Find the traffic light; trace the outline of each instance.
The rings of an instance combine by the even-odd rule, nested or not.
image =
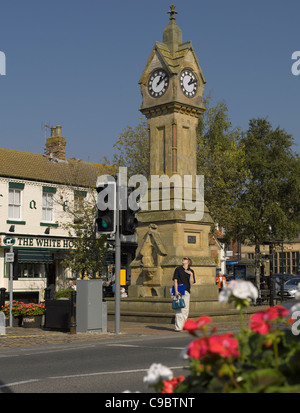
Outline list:
[[[122,211],[122,227],[121,225],[123,235],[133,235],[135,232],[136,228],[138,225],[138,221],[135,215],[140,209],[136,203],[136,202],[128,198],[130,198],[130,194],[134,191],[135,187],[128,187],[127,190],[127,194],[126,209]]]
[[[115,233],[116,229],[116,183],[111,181],[112,182],[103,182],[97,183],[97,193],[98,191],[97,200],[97,208],[96,227],[96,231],[101,234],[111,234]]]

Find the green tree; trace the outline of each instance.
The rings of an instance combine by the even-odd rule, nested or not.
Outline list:
[[[273,129],[270,123],[265,119],[250,119],[248,132],[244,133],[239,129],[233,128],[228,116],[228,109],[225,102],[219,102],[213,107],[210,96],[205,99],[206,111],[199,119],[197,156],[198,174],[204,176],[205,202],[215,222],[227,229],[227,239],[237,241],[254,243],[258,252],[260,244],[272,240],[290,239],[299,233],[300,201],[300,173],[299,156],[292,151],[293,139],[286,131],[279,128]],[[121,135],[115,146],[118,152],[114,158],[116,164],[129,167],[129,174],[149,174],[149,145],[146,121],[144,121],[134,129],[127,127]],[[259,289],[259,280],[257,271],[257,285]]]
[[[68,202],[68,206],[65,209],[71,218],[70,223],[63,225],[68,231],[73,240],[73,249],[69,250],[63,262],[63,265],[82,278],[85,274],[92,278],[93,278],[105,267],[106,247],[106,236],[97,237],[95,221],[96,213],[96,201],[93,190],[89,190],[89,200],[79,195],[74,199],[74,204]]]
[[[230,224],[229,235],[242,242],[249,241],[255,245],[257,253],[259,254],[259,246],[265,242],[290,239],[296,236],[300,229],[300,167],[299,156],[292,150],[293,138],[284,130],[279,128],[273,129],[271,124],[265,119],[260,118],[250,120],[248,130],[241,140],[241,144],[245,155],[245,168],[247,175],[243,188],[235,202],[234,209],[234,218]],[[257,270],[257,286],[259,288],[259,275]]]
[[[114,155],[112,163],[122,167],[128,167],[128,176],[140,174],[148,178],[150,169],[149,140],[147,123],[145,119],[141,118],[141,123],[134,128],[127,126],[120,135],[114,146],[117,152]]]
[[[211,106],[211,95],[204,100],[204,103],[207,108],[204,114],[199,119],[197,134],[198,145],[197,152],[197,173],[204,176],[205,202],[214,221],[220,225],[226,227],[230,226],[233,216],[236,201],[243,188],[246,176],[244,160],[245,156],[243,148],[240,144],[241,133],[240,129],[234,129],[228,117],[228,109],[225,101],[217,102],[215,106]]]

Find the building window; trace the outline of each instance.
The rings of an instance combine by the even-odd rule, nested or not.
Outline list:
[[[46,276],[46,268],[45,264],[39,263],[17,263],[17,273],[19,278],[45,278]],[[5,278],[9,278],[10,269],[9,268],[10,263],[6,263],[5,266]]]
[[[21,263],[20,262],[18,270],[19,269],[18,273],[21,278],[37,278],[46,277],[45,264],[27,263]]]
[[[9,206],[8,215],[9,219],[17,220],[21,220],[21,204],[22,194],[20,189],[13,188],[9,188]]]
[[[53,193],[43,192],[43,196],[42,215],[42,220],[45,222],[53,222],[54,220],[54,207],[53,209],[54,204],[53,199]]]
[[[290,252],[280,252],[279,255],[279,267],[280,273],[291,273],[291,259],[290,261],[291,256]]]
[[[292,272],[293,274],[297,274],[298,268],[298,266],[300,262],[300,252],[292,252]]]
[[[75,190],[74,193],[74,223],[77,224],[81,222],[82,220],[82,213],[84,206],[84,202],[87,195],[87,192],[85,191],[81,191]]]

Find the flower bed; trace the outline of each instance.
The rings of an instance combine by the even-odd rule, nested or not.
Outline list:
[[[32,303],[28,303],[30,304],[24,304],[21,309],[21,315],[26,316],[34,316],[43,315],[45,311],[45,307],[43,303],[38,304]]]
[[[300,332],[290,327],[294,320],[289,317],[290,312],[285,307],[277,305],[258,312],[250,317],[249,327],[244,326],[243,313],[243,308],[250,305],[251,301],[257,299],[257,291],[251,283],[239,280],[231,282],[220,294],[220,302],[234,302],[236,307],[240,310],[240,332],[235,335],[233,333],[217,334],[217,327],[210,327],[212,319],[206,316],[200,317],[197,321],[188,319],[183,327],[194,338],[183,353],[183,358],[188,360],[188,375],[184,376],[174,377],[172,371],[160,364],[153,364],[144,379],[144,383],[161,393],[218,393],[222,392],[241,393],[300,393],[300,341],[297,336]]]
[[[43,303],[39,304],[32,303],[26,304],[23,302],[13,300],[12,311],[12,315],[14,319],[18,319],[18,324],[14,324],[20,326],[22,325],[22,318],[24,320],[30,316],[32,321],[32,317],[38,316],[42,316],[45,312],[45,307]],[[6,317],[8,318],[10,314],[10,304],[8,303],[2,307],[1,311],[5,313]],[[31,320],[31,326],[35,326]],[[40,320],[39,322],[38,321],[39,325],[41,324]]]

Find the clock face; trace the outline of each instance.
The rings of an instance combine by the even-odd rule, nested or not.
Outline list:
[[[181,72],[180,77],[180,85],[182,90],[185,95],[186,96],[190,98],[195,96],[197,91],[197,79],[194,73],[189,69],[185,69]]]
[[[169,83],[169,77],[167,73],[163,70],[161,69],[156,69],[151,75],[148,84],[148,88],[149,92],[152,97],[161,97],[166,91],[168,87]]]

